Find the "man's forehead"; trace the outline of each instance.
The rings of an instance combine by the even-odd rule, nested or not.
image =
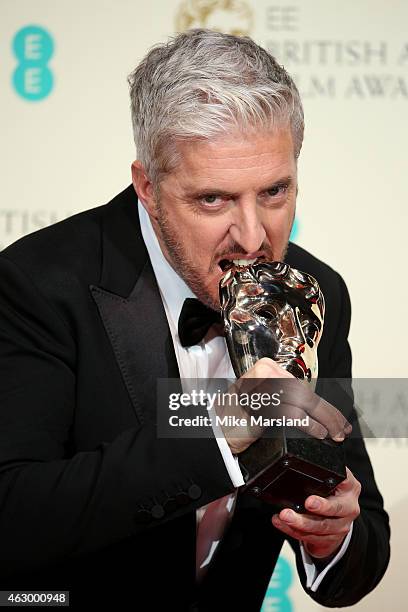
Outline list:
[[[240,186],[239,191],[246,186],[256,189],[266,189],[279,181],[290,183],[296,179],[296,164],[291,133],[284,134],[264,133],[248,138],[228,136],[209,141],[189,141],[180,143],[178,147],[179,162],[173,172],[168,173],[169,182],[176,181],[179,187],[187,194],[196,195],[197,191],[205,192],[209,191],[221,193],[225,192],[234,193],[234,185]]]
[[[183,162],[192,163],[199,161],[204,163],[214,161],[220,163],[227,162],[232,160],[250,165],[252,160],[256,165],[264,159],[265,161],[272,156],[277,158],[290,157],[292,152],[294,153],[292,133],[289,127],[285,126],[279,129],[247,132],[229,132],[209,138],[192,138],[178,142],[177,147],[179,155]]]

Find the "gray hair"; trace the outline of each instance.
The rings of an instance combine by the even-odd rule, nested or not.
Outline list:
[[[208,139],[237,130],[244,132],[260,129],[273,129],[275,125],[290,124],[294,145],[294,155],[298,157],[302,146],[304,126],[303,109],[298,91],[291,77],[276,61],[273,56],[248,37],[240,37],[204,29],[191,29],[175,36],[166,43],[153,47],[128,78],[134,138],[138,156],[153,184],[157,186],[164,174],[175,169],[180,158],[177,148],[178,140],[195,139]]]

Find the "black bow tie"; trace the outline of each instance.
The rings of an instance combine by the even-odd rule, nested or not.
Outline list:
[[[213,324],[221,322],[221,315],[217,312],[208,307],[195,298],[187,298],[184,302],[179,318],[178,325],[178,333],[181,345],[184,347],[191,346],[199,343]]]

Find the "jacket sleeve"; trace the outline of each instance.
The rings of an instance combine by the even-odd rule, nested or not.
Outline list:
[[[375,588],[384,574],[388,565],[390,556],[390,532],[388,516],[383,507],[383,500],[376,484],[371,464],[365,445],[356,413],[353,407],[353,396],[351,388],[342,396],[348,398],[348,402],[343,402],[342,409],[353,426],[352,436],[344,442],[346,464],[362,485],[359,501],[361,512],[358,518],[354,521],[352,537],[344,556],[331,568],[323,579],[315,593],[306,587],[306,577],[298,542],[292,538],[287,538],[295,552],[298,571],[303,588],[319,604],[329,607],[343,607],[353,605]],[[351,311],[349,295],[343,279],[338,274],[341,310],[336,336],[329,355],[331,378],[343,379],[342,386],[351,384],[351,353],[347,338],[349,330]]]
[[[214,438],[206,439],[179,440],[158,438],[154,424],[141,425],[124,431],[110,443],[102,443],[90,452],[68,453],[69,441],[75,419],[76,397],[76,342],[63,316],[63,305],[49,302],[25,273],[2,253],[0,257],[0,574],[2,578],[41,568],[51,563],[96,550],[188,512],[234,490]],[[164,491],[171,502],[165,508],[159,501]]]

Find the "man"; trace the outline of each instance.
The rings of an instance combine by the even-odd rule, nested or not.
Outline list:
[[[346,439],[347,480],[328,498],[308,497],[305,516],[281,511],[237,491],[243,480],[234,457],[250,443],[226,437],[174,440],[156,436],[156,379],[166,377],[228,378],[232,372],[224,340],[215,326],[191,346],[180,342],[179,317],[185,298],[194,297],[217,311],[222,259],[279,259],[317,278],[326,299],[325,330],[318,350],[321,377],[351,377],[351,358],[347,340],[351,305],[341,276],[297,246],[288,244],[297,193],[297,161],[303,137],[303,115],[298,93],[290,77],[269,54],[250,40],[203,30],[192,30],[152,50],[130,76],[133,125],[138,158],[132,165],[133,184],[106,205],[85,212],[21,239],[0,254],[0,399],[0,585],[2,589],[70,590],[72,607],[107,604],[122,609],[224,610],[259,610],[284,538],[288,539],[295,552],[300,579],[309,596],[330,607],[352,605],[377,585],[387,567],[389,556],[389,523],[356,422],[353,438]],[[216,551],[197,565],[206,571],[196,584],[196,554],[201,542],[205,512],[196,534],[196,518],[223,498],[231,499],[229,526],[225,525]],[[250,375],[259,378],[282,377],[280,366],[267,359],[257,362]],[[343,416],[333,430],[323,415],[320,428],[339,440],[350,431]]]

